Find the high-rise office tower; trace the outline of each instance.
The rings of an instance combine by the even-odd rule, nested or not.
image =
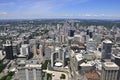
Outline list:
[[[66,36],[64,34],[60,34],[59,36],[58,34],[58,41],[61,43],[65,43],[66,41]]]
[[[13,55],[12,42],[8,40],[7,39],[6,44],[3,44],[5,52],[6,52],[6,59],[13,59],[14,58]]]
[[[13,56],[17,56],[19,52],[18,45],[17,43],[12,43]]]
[[[54,67],[55,62],[57,55],[57,53],[55,52],[53,53],[51,53],[51,67]]]
[[[106,39],[106,40],[103,41],[102,46],[102,59],[103,61],[110,60],[111,60],[111,56],[112,46],[112,41]]]
[[[93,36],[93,32],[89,32],[89,37],[92,38]]]
[[[59,53],[59,59],[62,63],[64,67],[65,65],[65,60],[66,54],[66,50],[61,48],[61,50],[60,48],[58,55]]]
[[[87,28],[86,35],[89,35],[89,30]]]
[[[117,80],[118,75],[119,77],[118,73],[119,69],[118,65],[117,65],[113,62],[104,62],[102,65],[102,71],[101,76],[101,80]]]
[[[73,37],[74,36],[74,32],[76,31],[73,30],[68,30],[68,36]]]

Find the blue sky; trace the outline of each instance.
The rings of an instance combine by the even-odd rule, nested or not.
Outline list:
[[[120,0],[0,0],[0,19],[23,19],[30,18],[28,19],[41,18],[77,18],[94,19],[120,19]]]

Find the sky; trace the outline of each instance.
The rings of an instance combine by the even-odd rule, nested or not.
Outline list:
[[[31,19],[48,18],[72,18],[89,19],[120,19],[120,0],[0,0],[0,19]]]

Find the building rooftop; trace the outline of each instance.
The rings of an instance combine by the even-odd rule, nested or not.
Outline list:
[[[28,44],[22,44],[21,47],[28,47],[30,45]]]
[[[80,66],[92,66],[96,63],[93,61],[87,61],[89,62],[80,64]]]
[[[19,65],[24,64],[25,65],[26,64],[25,60],[20,60],[18,63]]]
[[[3,46],[12,46],[12,44],[3,44]]]
[[[100,79],[99,75],[95,72],[96,73],[87,72],[89,73],[85,73],[86,78],[88,79],[95,80],[99,80]]]
[[[107,39],[106,39],[102,42],[107,43],[111,43],[113,42]]]
[[[78,53],[80,54],[75,55],[77,60],[77,61],[81,61],[83,58],[82,54]]]
[[[42,65],[40,64],[26,64],[25,67],[28,68],[26,67],[31,68],[41,68]]]
[[[106,62],[103,64],[107,67],[119,67],[113,62]]]

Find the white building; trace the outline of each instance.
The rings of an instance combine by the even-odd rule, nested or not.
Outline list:
[[[22,44],[20,50],[20,54],[22,55],[29,56],[30,51],[29,46],[29,44]]]

